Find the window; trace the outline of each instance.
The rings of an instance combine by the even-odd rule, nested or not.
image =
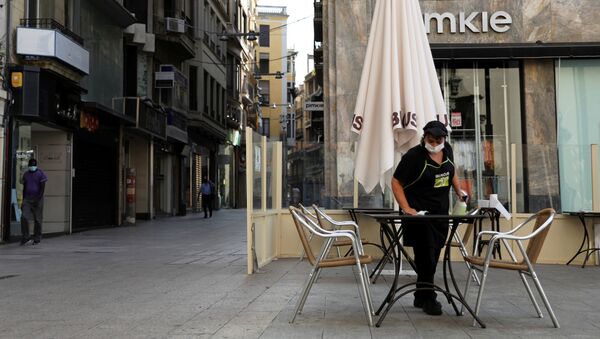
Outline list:
[[[597,109],[600,105],[600,59],[580,60],[572,60],[557,60],[556,65],[557,108],[558,146],[560,189],[560,203],[563,211],[574,211],[593,210],[593,193],[592,176],[598,174],[592,173],[591,144],[600,144],[600,136],[597,131],[600,123],[600,116]]]
[[[216,84],[215,80],[211,77],[210,82],[210,116],[215,119],[216,113],[215,98],[217,94],[216,93]]]
[[[207,71],[205,69],[204,73],[203,90],[204,110],[204,114],[209,114],[210,110],[209,109],[209,96],[210,88],[209,90],[210,84],[210,77]]]
[[[268,105],[270,102],[270,82],[267,80],[261,80],[259,81],[260,93],[262,97],[261,100],[261,104],[264,105]]]
[[[269,47],[270,45],[270,26],[268,25],[260,25],[259,45],[262,47]]]
[[[270,119],[268,118],[262,118],[262,127],[261,134],[267,137],[270,137]]]
[[[194,66],[190,66],[189,71],[189,106],[190,110],[195,111],[199,110],[198,109],[198,103],[197,92],[198,88],[197,79],[198,67]]]
[[[269,54],[267,53],[260,53],[260,57],[259,64],[260,74],[268,74],[269,72]]]
[[[444,62],[437,65],[441,88],[445,98],[449,113],[448,122],[452,129],[451,140],[455,158],[456,170],[461,185],[475,201],[479,199],[488,199],[490,194],[497,194],[500,201],[510,208],[510,180],[523,181],[519,186],[516,198],[518,211],[512,213],[521,212],[530,207],[525,206],[526,195],[522,188],[528,180],[510,177],[510,144],[522,145],[521,112],[521,88],[518,62]],[[517,165],[522,164],[521,160],[517,160]],[[518,168],[517,175],[523,177],[520,173]]]

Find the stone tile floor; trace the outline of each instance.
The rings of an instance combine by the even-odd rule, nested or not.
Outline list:
[[[596,338],[600,336],[600,268],[596,266],[582,268],[559,265],[538,265],[538,273],[561,324],[561,329],[553,329],[550,318],[538,319],[516,273],[496,271],[491,273],[481,316],[488,325],[486,329],[473,327],[469,316],[457,317],[445,303],[443,316],[431,317],[412,307],[412,297],[405,297],[396,304],[380,328],[368,328],[359,296],[359,289],[352,271],[346,268],[326,270],[314,286],[303,311],[292,325],[288,322],[300,289],[310,268],[308,262],[295,259],[276,260],[252,276],[246,275],[245,210],[220,210],[210,219],[204,219],[201,214],[155,220],[130,227],[104,229],[45,239],[38,246],[0,245],[0,338],[394,338],[403,337],[434,338],[515,338]],[[376,305],[385,297],[389,282],[384,279],[371,287]],[[465,277],[465,267],[456,263],[455,267],[462,285]],[[474,288],[469,297],[474,302]]]

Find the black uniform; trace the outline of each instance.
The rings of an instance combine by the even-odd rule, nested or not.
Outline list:
[[[438,164],[430,158],[429,154],[423,145],[416,146],[409,150],[402,158],[394,173],[394,177],[402,184],[409,206],[418,211],[426,211],[430,214],[447,215],[449,211],[449,192],[455,172],[452,149],[449,144],[445,143],[442,163]],[[405,245],[413,247],[417,274],[417,282],[433,283],[433,279],[441,250],[446,240],[448,232],[448,224],[443,222],[430,222],[426,223],[420,222],[403,222],[403,240]],[[435,291],[415,291],[415,299],[435,298]],[[426,285],[417,284],[417,287],[426,287]]]

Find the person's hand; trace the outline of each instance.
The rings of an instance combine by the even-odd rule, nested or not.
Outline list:
[[[457,194],[458,199],[461,201],[466,202],[464,203],[468,202],[469,198],[469,194],[464,191],[460,190]]]
[[[418,215],[416,214],[419,212],[414,209],[410,207],[409,208],[403,209],[402,210],[404,214],[409,215]]]

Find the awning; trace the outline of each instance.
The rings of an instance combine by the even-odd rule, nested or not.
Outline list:
[[[539,43],[503,44],[431,44],[432,52],[434,59],[438,60],[499,59],[517,59],[540,58],[569,58],[600,57],[600,42],[580,43],[543,43]]]

